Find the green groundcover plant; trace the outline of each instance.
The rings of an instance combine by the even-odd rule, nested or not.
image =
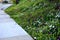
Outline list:
[[[26,31],[30,34],[33,39],[38,40],[58,40],[60,36],[60,0],[20,0],[19,4],[15,5],[17,4],[14,4],[10,7],[5,10],[7,13],[8,14],[9,14],[11,18],[13,18],[21,27],[22,25],[23,30],[24,28],[25,30]],[[14,3],[15,3],[15,2],[14,1]]]

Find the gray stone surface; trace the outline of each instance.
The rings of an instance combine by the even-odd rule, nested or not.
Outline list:
[[[18,36],[7,38],[0,39],[1,40],[31,40],[33,39],[29,36],[26,35],[22,36]]]
[[[7,8],[11,5],[13,4],[6,4],[0,3],[0,10],[5,10]]]
[[[9,15],[4,12],[5,9],[12,5],[13,4],[0,4],[0,40],[33,40],[29,34],[20,26],[11,18],[10,17]],[[2,9],[4,10],[1,10]]]

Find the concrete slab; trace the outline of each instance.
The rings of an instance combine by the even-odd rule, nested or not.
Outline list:
[[[4,10],[10,6],[12,5],[9,4],[4,4],[0,5],[0,7],[0,40],[33,40],[29,34],[20,26],[11,18],[10,17],[10,16],[5,13]],[[3,9],[2,11],[1,9],[2,7]]]
[[[8,15],[0,15],[1,18],[5,17],[3,18],[7,17],[11,17]]]
[[[4,10],[13,4],[6,4],[0,3],[0,10]]]
[[[8,23],[0,23],[0,38],[4,38],[11,37],[15,36],[20,35],[20,36],[27,35],[27,34],[20,26],[13,22],[14,23],[10,22],[6,22]]]
[[[0,15],[9,15],[7,14],[2,10],[0,10]]]
[[[32,38],[30,36],[26,35],[22,36],[17,36],[6,38],[0,39],[1,40],[32,40]]]
[[[12,23],[15,22],[15,21],[10,18],[0,18],[0,23],[12,22]]]

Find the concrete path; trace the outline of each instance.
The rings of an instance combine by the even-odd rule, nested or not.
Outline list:
[[[10,19],[10,16],[5,13],[4,10],[9,7],[10,6],[12,5],[10,4],[1,4],[0,2],[0,40],[33,40],[29,34],[25,31],[24,31],[22,27],[17,24],[11,17]],[[1,10],[2,8],[3,10]]]

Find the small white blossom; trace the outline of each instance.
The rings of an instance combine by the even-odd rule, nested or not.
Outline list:
[[[52,27],[52,25],[48,26],[51,27]]]
[[[38,21],[36,22],[40,23],[42,22]]]
[[[56,26],[51,26],[54,28]]]
[[[60,17],[60,11],[56,16],[56,17]]]
[[[33,38],[36,39],[36,37]]]

